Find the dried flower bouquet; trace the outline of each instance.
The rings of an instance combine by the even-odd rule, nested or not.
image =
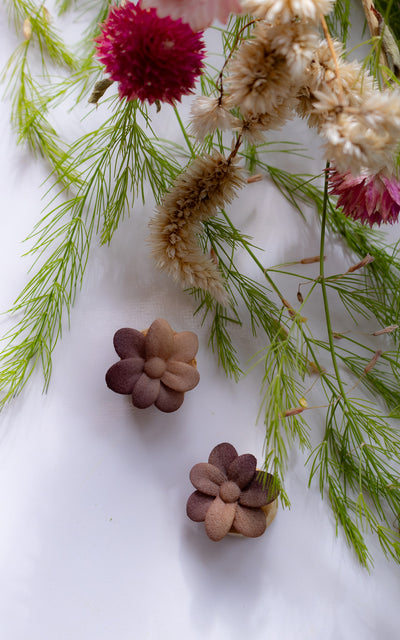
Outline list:
[[[195,298],[194,313],[210,322],[210,343],[227,375],[238,381],[243,370],[229,328],[238,324],[265,337],[265,349],[256,357],[262,372],[263,401],[260,411],[265,427],[265,470],[278,478],[282,503],[290,504],[283,483],[289,448],[294,442],[309,452],[310,482],[316,479],[362,564],[373,562],[362,532],[369,528],[376,533],[385,553],[400,562],[399,514],[400,510],[400,441],[397,422],[400,412],[398,333],[400,270],[397,245],[391,246],[374,226],[396,223],[400,211],[399,152],[400,131],[399,24],[390,2],[361,2],[370,29],[369,54],[361,63],[347,56],[346,43],[351,29],[350,0],[224,0],[214,1],[154,0],[84,3],[92,20],[85,28],[78,56],[63,43],[44,4],[30,0],[9,0],[6,4],[22,41],[3,73],[12,102],[12,124],[21,142],[48,162],[54,183],[48,204],[31,237],[35,272],[11,309],[20,318],[4,339],[0,369],[1,407],[21,391],[37,363],[42,367],[47,387],[51,371],[51,355],[60,334],[62,316],[69,313],[83,277],[91,245],[96,236],[108,244],[121,221],[150,188],[156,204],[148,233],[156,266],[165,270]],[[226,209],[239,193],[263,178],[272,182],[300,214],[304,205],[313,205],[321,222],[320,256],[299,256],[298,262],[266,269],[262,253],[244,233],[233,224]],[[291,174],[270,163],[268,132],[279,130],[292,118],[304,118],[320,137],[326,161],[318,175]],[[105,113],[102,125],[68,146],[51,123],[50,113],[72,94],[78,103],[89,102]],[[354,263],[333,276],[325,273],[324,254],[327,232],[350,249]],[[319,446],[311,447],[307,413],[313,409],[313,389],[324,393],[325,431]],[[182,147],[161,139],[154,132],[159,110],[170,109],[182,130]],[[303,310],[315,290],[321,290],[327,337],[314,336]],[[329,292],[336,293],[348,315],[349,332],[337,334],[332,328]],[[212,65],[203,30],[210,27],[220,34],[220,66]],[[259,271],[259,279],[251,278],[237,268],[238,251],[246,253]],[[277,275],[300,281],[296,302],[287,300]],[[80,13],[73,0],[57,1],[59,27],[66,11]],[[360,317],[371,321],[370,334],[360,337],[355,328]],[[191,101],[191,120],[184,121],[179,105],[184,96]],[[299,276],[302,264],[317,264],[314,277]],[[62,69],[63,79],[54,84],[50,69]],[[33,74],[35,54],[40,51],[41,71]]]

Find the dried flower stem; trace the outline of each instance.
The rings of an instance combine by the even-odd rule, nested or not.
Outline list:
[[[377,350],[374,355],[373,357],[364,369],[363,375],[365,375],[370,371],[371,371],[382,354],[383,353],[382,350]]]
[[[388,334],[399,328],[399,325],[391,325],[379,330],[377,330],[370,335],[377,336],[385,334]]]
[[[236,156],[238,152],[243,141],[243,137],[240,133],[237,138],[236,142],[230,154],[227,159],[228,163],[230,163]]]
[[[339,68],[339,64],[337,56],[327,24],[324,16],[321,12],[320,16],[320,20],[321,24],[332,58],[335,67],[336,77],[338,85],[338,90],[341,104],[345,103],[344,102],[344,96],[342,84],[340,74]]]
[[[248,28],[256,22],[256,20],[252,20],[241,28],[238,32],[235,39],[230,52],[226,58],[217,79],[216,85],[220,87],[220,95],[219,100],[221,104],[223,93],[223,74],[226,67],[235,51],[239,41],[241,34]]]
[[[368,27],[372,37],[376,38],[381,36],[381,27],[377,15],[378,12],[376,10],[374,4],[371,0],[362,0],[362,4]],[[379,61],[380,65],[390,68],[390,65],[382,41],[379,47]]]
[[[367,254],[367,256],[360,261],[354,265],[350,266],[345,275],[356,271],[373,262],[374,261],[374,257],[369,254]]]
[[[251,184],[262,181],[263,180],[263,176],[260,174],[254,174],[256,175],[249,176],[246,181],[247,181],[247,184]]]
[[[310,264],[318,262],[320,262],[320,255],[316,255],[318,256],[315,256],[304,258],[299,261],[300,264]],[[325,260],[326,259],[326,255],[322,258]]]
[[[97,105],[100,98],[102,98],[106,91],[114,82],[114,81],[108,78],[103,78],[95,83],[92,93],[88,99],[88,103]]]

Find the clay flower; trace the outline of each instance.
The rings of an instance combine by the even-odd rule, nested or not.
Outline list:
[[[205,522],[206,533],[212,541],[219,541],[229,532],[236,532],[248,537],[257,537],[263,534],[267,526],[266,514],[262,508],[274,501],[278,495],[273,476],[256,470],[256,458],[250,454],[238,455],[236,450],[230,443],[221,443],[212,450],[207,463],[200,463],[195,465],[190,472],[190,479],[196,490],[189,498],[187,502],[187,514],[190,519],[196,522]]]
[[[329,190],[330,194],[339,196],[337,203],[337,208],[342,207],[345,215],[370,226],[383,223],[393,223],[397,221],[400,210],[400,181],[393,176],[387,177],[382,174],[353,176],[350,172],[341,173],[333,169],[329,171]]]
[[[153,404],[160,410],[164,412],[174,412],[182,405],[184,398],[184,393],[194,388],[199,383],[199,374],[196,368],[194,359],[198,349],[198,340],[195,333],[187,331],[178,333],[174,333],[167,321],[163,319],[157,319],[152,324],[146,334],[131,328],[123,328],[117,331],[114,337],[114,347],[121,360],[110,367],[106,374],[106,382],[108,387],[117,393],[124,394],[131,394],[134,406],[138,408],[147,408]]]
[[[156,8],[159,16],[163,17],[168,15],[175,19],[180,18],[189,24],[194,31],[202,30],[208,27],[216,19],[223,23],[227,22],[230,13],[240,13],[241,9],[239,0],[142,0],[142,6],[147,8],[152,6]]]
[[[120,98],[126,97],[129,101],[137,98],[142,101],[146,100],[151,104],[157,101],[166,102],[170,104],[180,100],[183,95],[191,93],[197,78],[202,72],[205,47],[201,34],[193,32],[189,25],[180,20],[172,20],[169,16],[162,18],[158,16],[156,10],[142,8],[141,3],[126,2],[118,6],[112,7],[108,16],[101,28],[101,34],[97,39],[97,57],[105,66],[112,80],[118,82]]]

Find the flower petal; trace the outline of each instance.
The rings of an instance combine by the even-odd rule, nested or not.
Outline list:
[[[183,362],[178,362],[169,360],[167,364],[167,369],[161,377],[161,381],[168,387],[176,391],[186,392],[194,388],[198,383],[200,379],[199,372],[192,366]]]
[[[191,494],[187,502],[186,509],[188,517],[192,520],[196,522],[204,522],[208,509],[214,500],[214,497],[210,496],[204,494],[199,491],[195,491],[195,492]]]
[[[233,522],[233,528],[239,533],[248,537],[257,537],[262,535],[266,529],[266,516],[261,508],[249,508],[238,504]]]
[[[155,402],[155,406],[160,410],[167,413],[173,412],[180,408],[184,400],[184,393],[175,391],[166,387],[161,383],[158,397]]]
[[[238,507],[237,503],[225,503],[218,497],[216,497],[208,509],[205,518],[205,526],[206,532],[210,539],[214,541],[220,541],[230,530],[235,517],[237,507]]]
[[[381,193],[379,191],[376,187],[373,180],[370,180],[365,187],[365,191],[364,206],[369,216],[373,215],[377,209],[379,205],[381,197]]]
[[[132,401],[135,407],[140,408],[146,408],[152,405],[157,400],[160,389],[160,383],[159,379],[155,379],[149,378],[144,372],[142,374],[134,386],[132,393]]]
[[[226,474],[229,467],[233,460],[238,457],[236,449],[229,443],[221,443],[215,447],[211,452],[209,457],[208,462],[216,467],[222,471]]]
[[[119,357],[123,359],[137,357],[144,358],[144,353],[145,335],[135,329],[127,328],[122,328],[116,332],[113,339],[114,347]]]
[[[171,360],[189,363],[194,359],[197,353],[199,345],[197,336],[195,333],[188,331],[183,331],[174,335],[173,340],[173,346],[170,358]]]
[[[250,484],[243,490],[239,499],[239,504],[249,507],[261,507],[266,505],[275,500],[279,493],[279,490],[273,475],[264,472],[256,473],[256,475]]]
[[[134,386],[143,372],[144,360],[138,357],[132,357],[120,361],[111,366],[108,370],[105,377],[107,386],[116,393],[125,394],[131,393]]]
[[[382,176],[382,179],[391,197],[394,201],[396,204],[400,206],[400,182],[393,177],[391,179],[387,178],[384,176]]]
[[[219,492],[219,488],[222,483],[226,481],[226,475],[216,467],[208,463],[198,463],[190,470],[190,479],[194,487],[205,494],[212,496],[217,496]]]
[[[230,465],[227,472],[228,479],[234,481],[243,490],[252,480],[255,474],[257,461],[255,457],[251,454],[244,454],[237,457]]]
[[[151,325],[146,336],[145,346],[146,358],[147,359],[158,357],[167,361],[172,351],[173,345],[173,338],[174,334],[168,322],[163,319],[156,319]]]

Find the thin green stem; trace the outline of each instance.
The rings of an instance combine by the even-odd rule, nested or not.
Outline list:
[[[301,333],[301,334],[314,361],[319,370],[321,377],[329,388],[334,395],[337,390],[329,378],[324,372],[324,369],[319,365],[317,356],[309,338],[300,323],[298,323]],[[260,261],[252,250],[247,242],[243,239],[241,244],[254,261],[265,277],[267,281],[278,296],[281,301],[284,297],[279,289]],[[307,295],[299,308],[299,312],[303,308],[319,280],[319,278],[314,281]],[[338,373],[337,371],[341,394],[338,398],[339,405],[341,402],[341,397],[346,402],[346,397],[344,394],[344,390]],[[226,212],[222,211],[221,213],[232,230],[236,232],[235,228]],[[330,334],[331,340],[329,344],[329,349],[335,358],[332,329],[330,329]],[[326,225],[324,223],[324,239],[322,249],[324,249],[325,237],[325,229]],[[326,198],[325,213],[326,215],[327,204],[327,200]],[[323,254],[322,252],[322,264],[324,263]],[[291,334],[291,328],[288,333]],[[335,373],[337,370],[336,366]]]
[[[275,284],[271,277],[267,274],[266,270],[262,264],[258,259],[252,250],[247,242],[243,239],[242,244],[245,249],[263,273],[266,279],[269,283],[272,288],[282,301],[282,296],[278,288]],[[222,214],[225,219],[227,223],[231,228],[233,230],[235,230],[234,226],[231,221],[229,217],[223,209]]]
[[[326,326],[328,335],[329,348],[332,362],[341,395],[344,401],[347,403],[346,395],[341,378],[338,366],[333,339],[333,334],[326,285],[325,279],[324,260],[327,212],[329,196],[328,195],[328,177],[329,161],[326,167],[324,186],[323,203],[321,221],[320,252],[320,278],[326,322]]]
[[[193,159],[196,157],[196,154],[192,143],[188,135],[179,113],[176,107],[174,107],[174,111],[181,130],[189,150]]]
[[[321,377],[334,395],[336,390],[329,378],[324,372],[324,369],[319,364],[317,356],[309,339],[300,323],[298,323],[302,336],[313,359],[320,372]],[[257,266],[259,267],[271,287],[282,301],[284,298],[281,292],[262,264],[258,259],[247,242],[243,239],[241,244],[252,258]],[[314,281],[307,295],[299,308],[300,312],[309,298],[319,279]],[[222,213],[226,221],[234,232],[235,228],[226,212],[222,209]],[[333,338],[330,345],[330,349],[334,348]],[[339,405],[341,402],[341,395],[338,398]],[[343,387],[341,387],[341,392],[343,396]],[[288,336],[292,333],[290,328]],[[332,339],[332,330],[330,333]]]
[[[247,242],[243,238],[242,245],[262,272],[271,287],[282,301],[284,298],[281,292],[262,264],[258,259]],[[320,372],[321,377],[334,395],[336,389],[324,372],[323,368],[319,365],[317,356],[307,335],[299,323],[302,336],[305,341],[312,357]],[[299,309],[301,310],[311,294],[319,279],[314,281],[307,295]],[[235,228],[226,212],[222,209],[222,214],[226,221],[234,232]],[[341,394],[345,401],[346,398],[339,374],[336,366],[335,372],[337,373]],[[322,270],[323,272],[324,256],[323,249],[324,251],[325,230],[326,226],[324,223],[324,230],[322,246],[322,251],[320,259],[322,262]],[[330,327],[330,350],[334,358],[335,356],[332,332]],[[326,217],[327,203],[327,192],[326,190],[325,215]],[[341,395],[339,396],[338,400],[340,404]]]

